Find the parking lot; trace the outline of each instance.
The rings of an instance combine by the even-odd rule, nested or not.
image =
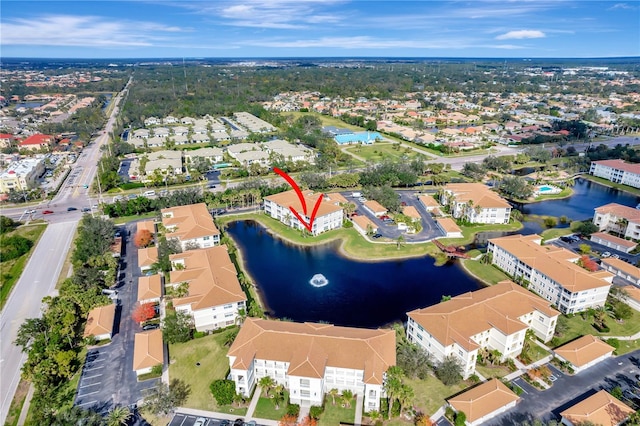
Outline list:
[[[640,254],[631,254],[616,250],[612,248],[593,242],[588,239],[570,237],[562,237],[552,242],[554,245],[568,249],[577,253],[580,253],[580,245],[584,244],[588,245],[591,249],[592,254],[600,256],[605,253],[604,258],[609,257],[616,257],[635,266],[640,259]]]
[[[397,191],[400,197],[402,206],[414,206],[421,216],[421,224],[423,228],[419,233],[411,234],[399,229],[396,223],[391,220],[385,221],[383,218],[377,217],[363,206],[367,199],[360,197],[353,197],[351,192],[342,192],[341,194],[350,202],[356,205],[356,214],[365,216],[372,221],[378,226],[378,235],[395,241],[401,234],[407,242],[425,242],[445,235],[437,226],[435,221],[420,202],[417,198],[414,191]]]
[[[198,419],[202,421],[196,426],[261,426],[254,421],[246,422],[242,419],[231,420],[197,416],[180,413],[176,413],[168,426],[195,426]]]
[[[76,405],[83,407],[95,405],[99,402],[98,395],[104,386],[103,380],[108,373],[105,353],[100,351],[100,349],[95,349],[88,352],[84,367],[83,368],[78,388],[76,399]]]

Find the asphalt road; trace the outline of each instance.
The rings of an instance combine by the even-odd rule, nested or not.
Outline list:
[[[26,318],[40,317],[41,301],[43,297],[53,294],[58,277],[74,236],[77,224],[77,220],[53,224],[48,226],[41,238],[21,277],[16,284],[0,316],[0,395],[2,396],[0,416],[0,424],[4,423],[11,401],[20,380],[21,367],[27,357],[19,348],[13,344],[20,326]]]
[[[536,389],[529,385],[522,379],[516,379],[524,391],[516,407],[486,423],[488,425],[511,426],[535,419],[546,421],[560,418],[560,413],[578,402],[602,389],[609,391],[619,385],[623,391],[632,387],[636,375],[640,373],[640,350],[628,354],[607,359],[574,376],[565,375],[554,367],[550,367],[554,375],[558,377],[551,388],[543,391]]]
[[[41,298],[53,293],[64,261],[68,253],[75,230],[82,214],[80,210],[69,212],[65,211],[69,206],[80,207],[89,200],[89,189],[83,187],[91,184],[95,174],[97,162],[101,154],[100,147],[108,141],[108,134],[113,128],[118,109],[117,105],[122,97],[122,92],[114,100],[116,105],[102,135],[89,145],[84,153],[74,165],[79,168],[73,185],[66,181],[58,194],[49,204],[55,206],[53,214],[41,216],[41,211],[47,207],[41,205],[36,216],[46,218],[49,223],[24,270],[22,275],[16,284],[0,316],[0,417],[0,424],[4,424],[20,378],[21,369],[26,357],[14,343],[18,329],[25,319],[41,316]],[[0,214],[12,217],[23,213],[25,206],[1,210]]]

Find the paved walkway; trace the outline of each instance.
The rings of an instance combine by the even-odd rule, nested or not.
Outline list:
[[[262,391],[262,387],[258,385],[257,385],[247,411],[246,417],[249,421],[253,418],[253,414],[257,405],[258,402]]]
[[[355,426],[359,426],[362,424],[363,406],[364,400],[363,395],[357,394],[356,397],[356,404],[355,417],[354,422]]]
[[[35,389],[33,383],[31,383],[27,394],[21,411],[20,414],[17,425],[19,426],[23,426],[25,424],[27,415],[29,410],[30,403]]]

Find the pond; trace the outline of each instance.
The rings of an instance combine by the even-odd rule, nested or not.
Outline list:
[[[468,275],[455,263],[439,267],[434,266],[434,258],[428,257],[380,262],[360,262],[348,259],[338,254],[338,242],[315,247],[306,247],[290,244],[269,234],[262,226],[253,221],[242,221],[229,224],[228,232],[242,252],[245,262],[245,268],[256,283],[262,299],[271,317],[286,318],[296,321],[323,321],[342,326],[377,327],[396,321],[406,321],[406,313],[414,309],[428,306],[439,302],[443,295],[456,295],[481,288],[483,284]]]
[[[574,194],[569,198],[558,200],[551,200],[522,205],[522,212],[525,214],[560,216],[565,216],[572,220],[585,220],[593,217],[595,208],[610,203],[616,203],[628,206],[635,207],[640,201],[639,197],[583,179],[579,178],[573,188]]]

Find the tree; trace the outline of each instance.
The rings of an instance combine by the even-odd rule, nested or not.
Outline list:
[[[132,416],[132,414],[128,407],[122,406],[115,406],[109,413],[106,418],[107,426],[114,426],[127,425],[128,421]]]
[[[95,218],[90,215],[84,215],[78,226],[78,236],[75,241],[75,248],[72,255],[72,260],[75,265],[84,264],[88,262],[90,258],[103,255],[109,251],[114,239],[114,225],[112,221],[99,218]]]
[[[259,386],[261,386],[263,390],[264,390],[267,397],[268,397],[271,390],[275,385],[277,383],[269,376],[265,376],[261,378],[260,378],[258,382]]]
[[[582,235],[589,236],[594,233],[599,231],[599,229],[597,225],[593,224],[591,220],[582,222],[575,228],[576,231]]]
[[[219,406],[225,405],[229,405],[233,403],[236,392],[235,391],[235,383],[230,380],[219,379],[221,380],[216,380],[210,385],[210,389],[213,395],[217,402]]]
[[[348,389],[344,390],[343,389],[342,396],[343,401],[347,408],[350,408],[351,406],[351,402],[354,396],[352,391]]]
[[[457,426],[465,426],[466,424],[466,416],[464,412],[460,411],[459,411],[455,414],[455,418],[454,425]]]
[[[397,248],[399,250],[401,248],[405,241],[405,239],[403,235],[399,235],[396,240]]]
[[[154,387],[150,389],[144,400],[144,404],[153,414],[166,416],[173,411],[175,407],[181,405],[185,402],[191,391],[190,386],[181,380],[179,379],[172,379],[169,386],[161,381]]]
[[[338,389],[334,388],[331,388],[328,393],[331,397],[332,399],[332,405],[334,405],[335,407],[336,401],[336,396],[340,394],[339,393]]]
[[[405,371],[408,377],[413,378],[426,379],[429,374],[431,362],[431,357],[428,352],[419,346],[408,342],[401,342],[397,347],[396,364]]]
[[[392,366],[387,370],[386,375],[386,380],[384,383],[384,389],[387,395],[388,411],[388,417],[391,418],[391,414],[394,400],[396,399],[398,395],[401,391],[402,384],[402,378],[404,375],[403,369],[398,366]]]
[[[133,320],[139,323],[141,323],[155,317],[156,313],[155,312],[155,305],[152,303],[147,303],[143,304],[137,304],[133,311],[132,316]]]
[[[276,410],[280,410],[280,405],[285,402],[285,396],[284,387],[281,385],[277,385],[274,389],[274,391],[272,395],[271,394],[271,398]]]
[[[154,264],[157,268],[165,273],[169,273],[171,270],[171,263],[169,257],[170,255],[182,252],[180,244],[178,240],[174,239],[167,240],[166,238],[162,237],[158,244],[158,261]]]
[[[6,216],[0,215],[0,234],[3,234],[8,232],[16,228],[20,225],[20,222],[15,221],[12,219]]]
[[[165,341],[171,344],[185,342],[191,339],[193,323],[191,316],[187,313],[178,311],[172,314],[167,314],[164,320],[162,328],[163,338]]]
[[[461,376],[462,372],[462,367],[459,362],[454,356],[450,355],[450,356],[444,358],[438,365],[435,371],[436,377],[442,381],[445,385],[450,386],[455,384],[459,382],[462,378]]]
[[[525,200],[532,196],[533,192],[533,188],[524,178],[517,176],[505,176],[502,180],[499,187],[499,191],[503,193],[506,197],[512,199]]]
[[[153,235],[149,230],[145,229],[141,229],[135,234],[134,239],[134,243],[137,248],[143,248],[148,247],[152,243],[153,239]]]
[[[465,163],[461,171],[461,174],[474,180],[477,181],[481,180],[485,175],[486,171],[482,165],[477,163]]]

